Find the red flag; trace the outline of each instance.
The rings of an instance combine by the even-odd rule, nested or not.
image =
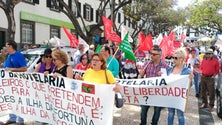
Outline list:
[[[104,26],[104,32],[106,40],[111,40],[109,41],[120,43],[121,42],[121,38],[119,37],[115,31],[114,32],[112,28],[113,22],[111,20],[103,16],[102,18]]]
[[[183,42],[185,40],[186,36],[186,34],[185,36],[183,32],[181,35],[180,42]]]
[[[165,58],[167,55],[168,51],[168,47],[167,40],[168,42],[167,38],[168,40],[167,36],[164,36],[159,46],[162,50],[162,59],[166,59]]]
[[[142,42],[144,42],[146,37],[145,36],[142,32],[139,32],[138,39],[138,47],[144,43]]]
[[[70,41],[70,46],[76,48],[78,47],[79,42],[75,35],[73,35],[69,32],[65,26],[62,26],[63,29]]]
[[[145,39],[145,37],[140,31],[139,38],[139,44],[137,45],[139,45],[138,49],[141,50],[143,50],[148,51],[152,49],[153,43],[152,39],[152,35],[150,33]]]

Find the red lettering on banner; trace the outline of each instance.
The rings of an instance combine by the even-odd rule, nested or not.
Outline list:
[[[186,88],[182,88],[182,98],[186,98]]]
[[[185,88],[181,88],[177,87],[171,88],[163,87],[161,88],[130,88],[134,96],[135,95],[144,95],[148,96],[149,95],[153,96],[155,95],[159,96],[157,95],[162,96],[173,96],[177,97],[186,98],[186,91],[187,89]],[[126,100],[130,100],[130,96],[125,96],[126,98]],[[128,89],[126,86],[124,90],[125,91],[129,92],[128,91]]]
[[[95,109],[91,109],[92,117],[92,118],[99,119],[99,115],[98,117],[99,113],[97,108]]]
[[[12,94],[16,94],[24,96],[30,96],[28,89],[21,88],[17,87],[11,87]]]
[[[124,95],[129,95],[128,90],[128,86],[123,86],[123,91]]]
[[[22,114],[35,115],[36,117],[36,113],[34,108],[21,106],[21,112]]]
[[[8,104],[0,104],[0,112],[10,110],[12,110],[12,107],[10,103],[6,103]]]
[[[43,110],[40,110],[40,117],[50,119],[48,114],[47,111]]]
[[[40,91],[41,92],[46,92],[45,85],[46,84],[40,83],[32,82],[32,87],[36,90]]]
[[[136,104],[139,104],[139,101],[135,95],[134,100],[135,105]]]
[[[16,79],[10,78],[12,79],[2,79],[2,86],[12,86],[23,87],[23,84],[21,79]]]

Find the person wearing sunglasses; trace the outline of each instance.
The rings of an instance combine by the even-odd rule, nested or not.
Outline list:
[[[64,77],[73,78],[73,74],[72,67],[68,65],[68,55],[63,51],[59,49],[55,49],[54,51],[53,49],[52,55],[53,61],[55,65],[55,67],[53,71],[53,77],[63,76]]]
[[[202,104],[200,105],[200,109],[203,109],[208,107],[208,103],[209,105],[209,107],[208,109],[210,112],[213,111],[214,104],[215,98],[215,77],[219,72],[219,62],[212,49],[208,49],[205,53],[205,54],[200,66],[201,73],[200,88],[201,92]],[[208,102],[207,91],[209,94],[209,103]]]
[[[51,55],[52,51],[50,48],[46,48],[44,52],[44,54],[42,58],[44,58],[41,60],[43,61],[39,63],[36,67],[34,71],[36,72],[43,73],[46,75],[52,73],[53,69],[54,69],[55,65],[53,62],[52,57]]]
[[[140,71],[140,76],[142,77],[146,76],[146,78],[154,77],[158,77],[162,75],[161,68],[167,69],[166,70],[170,68],[165,61],[161,60],[161,56],[162,52],[161,47],[160,49],[158,45],[154,45],[152,48],[152,50],[150,52],[151,60],[145,63],[144,62],[143,68],[144,69]],[[141,115],[141,121],[140,125],[147,125],[147,113],[149,109],[150,106],[145,105],[141,105],[141,112],[140,117]],[[160,107],[154,106],[154,113],[152,119],[152,125],[157,125],[159,120],[160,114],[162,107]]]
[[[116,84],[113,90],[113,91],[118,92],[120,91],[120,85],[116,83],[115,79],[111,71],[108,70],[106,66],[106,60],[104,56],[100,53],[95,53],[92,55],[91,66],[90,68],[86,70],[86,71],[82,78],[79,74],[75,75],[75,79],[81,80],[94,83],[97,84]]]
[[[75,69],[80,70],[84,70],[84,71],[88,69],[89,67],[90,69],[90,66],[88,54],[83,54],[80,58],[80,63],[77,64],[75,68]]]
[[[167,69],[167,73],[169,76],[184,75],[190,75],[190,83],[191,83],[193,78],[193,74],[190,68],[189,68],[185,66],[185,62],[187,55],[186,57],[186,53],[185,49],[181,48],[177,49],[174,53],[173,57],[172,57],[173,59],[174,67],[173,67],[168,70]],[[178,109],[172,108],[168,108],[168,125],[173,125],[174,121],[175,110],[177,113],[179,125],[183,125],[185,124],[184,113],[184,112]]]

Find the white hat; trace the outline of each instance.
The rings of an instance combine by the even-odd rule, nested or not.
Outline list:
[[[92,43],[89,48],[94,48],[95,47]]]
[[[206,53],[213,53],[213,49],[207,49]]]

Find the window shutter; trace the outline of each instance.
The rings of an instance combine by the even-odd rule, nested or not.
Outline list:
[[[72,0],[68,0],[68,5],[71,10],[72,10]]]
[[[63,8],[63,5],[59,2],[59,7],[62,11]]]
[[[96,10],[96,23],[100,22],[99,21],[99,17],[100,15],[99,14],[99,10]]]
[[[33,1],[35,4],[39,4],[39,0],[35,0]]]
[[[118,23],[121,23],[121,13],[118,13]]]
[[[91,16],[91,21],[93,21],[93,15],[94,17],[93,8],[91,8],[91,14],[90,12]]]
[[[79,17],[81,16],[81,3],[79,1],[77,5],[78,6],[78,10],[77,14],[78,12],[77,17]]]
[[[86,5],[83,5],[83,18],[86,19]]]
[[[51,0],[47,0],[47,7],[51,8]]]

